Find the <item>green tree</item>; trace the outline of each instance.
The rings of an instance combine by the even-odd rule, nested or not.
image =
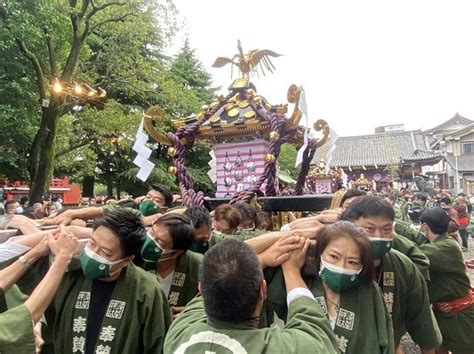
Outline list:
[[[83,180],[83,196],[93,196],[93,186],[96,179],[106,184],[109,196],[113,195],[113,187],[120,189],[120,184],[117,179],[120,174],[132,167],[130,155],[134,137],[141,118],[140,114],[132,107],[120,104],[115,101],[109,101],[104,110],[90,109],[85,109],[61,118],[57,144],[58,149],[56,165],[56,174],[65,174],[71,176],[73,180]]]
[[[86,80],[94,85],[101,85],[116,95],[133,100],[138,98],[145,99],[156,89],[152,79],[143,84],[141,78],[148,78],[154,73],[159,73],[160,68],[154,65],[162,59],[157,54],[163,46],[165,39],[173,34],[174,24],[166,19],[174,19],[174,6],[168,1],[164,5],[152,0],[103,1],[95,0],[22,1],[6,0],[0,4],[0,49],[2,58],[8,58],[3,65],[10,70],[16,60],[20,69],[15,78],[2,76],[2,80],[20,81],[23,77],[25,90],[22,95],[31,95],[31,84],[35,84],[36,111],[41,115],[40,119],[31,123],[32,127],[38,126],[28,154],[28,170],[32,183],[30,197],[32,201],[40,200],[43,193],[49,186],[49,179],[53,171],[59,118],[68,114],[78,102],[71,100],[65,95],[55,95],[51,93],[50,86],[57,79],[65,83]]]
[[[47,0],[28,2],[5,0],[0,5],[0,125],[0,168],[7,177],[14,179],[30,179],[34,182],[31,194],[32,200],[38,199],[48,187],[52,169],[58,175],[70,175],[74,181],[86,180],[93,184],[94,180],[108,184],[109,193],[112,187],[133,193],[145,187],[135,179],[137,170],[130,161],[134,156],[131,148],[142,110],[157,103],[173,118],[185,117],[210,101],[214,91],[210,86],[210,78],[186,41],[180,53],[172,58],[163,55],[163,49],[176,30],[174,5],[169,1],[147,0],[114,1],[110,0],[60,0],[52,2]],[[91,108],[84,101],[52,94],[51,85],[57,78],[62,82],[86,82],[106,89],[109,101],[103,110]],[[197,190],[211,190],[214,186],[207,176],[209,144],[197,141],[187,158],[190,173],[195,180]],[[173,185],[175,178],[166,172],[169,162],[165,148],[150,142],[154,152],[152,158],[158,164],[149,180]],[[169,119],[158,128],[164,132],[172,129]]]
[[[206,72],[201,62],[195,57],[195,50],[190,48],[189,41],[187,38],[181,50],[176,56],[172,62],[170,72],[174,80],[182,88],[186,95],[185,99],[180,100],[181,104],[179,108],[180,114],[189,115],[197,111],[200,106],[210,102],[214,95],[215,89],[211,88],[211,78],[210,74]]]
[[[283,171],[290,175],[293,178],[297,178],[299,171],[299,167],[295,167],[295,164],[297,152],[296,148],[290,144],[282,145],[278,161],[279,170]]]

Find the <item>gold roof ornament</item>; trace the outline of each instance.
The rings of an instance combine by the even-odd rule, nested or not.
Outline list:
[[[165,114],[164,110],[157,106],[152,106],[145,111],[144,116],[144,124],[146,129],[152,138],[156,141],[160,143],[168,146],[172,144],[171,140],[165,135],[156,130],[154,126],[154,121],[158,125],[164,121]]]
[[[357,180],[354,180],[349,183],[350,188],[353,188],[365,190],[372,190],[373,188],[373,181],[365,177],[363,173],[362,172]]]
[[[268,136],[272,132],[269,117],[275,115],[285,120],[285,131],[294,131],[294,135],[287,141],[297,147],[302,145],[305,128],[299,125],[303,113],[298,109],[302,87],[293,84],[288,88],[287,95],[288,103],[293,105],[293,110],[288,113],[288,104],[271,104],[264,96],[257,94],[257,90],[254,84],[250,82],[250,75],[256,72],[259,64],[263,72],[264,66],[272,72],[273,66],[270,61],[269,57],[277,57],[281,55],[269,50],[251,50],[244,56],[239,40],[238,45],[239,52],[231,59],[221,57],[216,59],[214,67],[220,67],[230,63],[239,67],[243,76],[235,79],[228,88],[229,92],[226,96],[220,95],[207,105],[203,105],[200,111],[191,116],[170,120],[176,130],[199,125],[193,135],[197,140],[218,141],[243,141]],[[159,107],[154,105],[145,112],[145,127],[155,141],[165,145],[172,145],[170,138],[155,128],[164,121],[165,112]],[[313,126],[314,131],[321,133],[314,148],[320,147],[327,141],[329,134],[329,125],[323,120],[318,120]],[[186,141],[186,136],[182,134],[178,137],[182,142]]]
[[[275,68],[269,57],[279,57],[280,55],[271,50],[266,49],[260,50],[259,49],[251,50],[246,54],[244,54],[242,48],[240,40],[237,43],[238,53],[231,58],[223,57],[217,58],[212,66],[216,68],[222,67],[228,64],[234,65],[238,67],[242,76],[247,78],[251,75],[258,74],[259,69],[265,77],[265,70],[269,71],[271,74]]]
[[[233,81],[226,96],[220,95],[207,105],[203,105],[197,114],[179,119],[170,119],[176,132],[161,133],[157,128],[164,120],[165,112],[157,106],[152,107],[145,112],[145,127],[154,140],[169,146],[168,153],[174,162],[167,171],[177,176],[185,205],[204,205],[204,193],[195,191],[192,179],[188,174],[184,162],[185,152],[191,148],[196,140],[206,140],[215,143],[245,142],[263,138],[269,142],[265,157],[264,178],[258,178],[245,190],[237,191],[230,203],[247,202],[259,190],[266,179],[275,181],[276,168],[268,167],[277,162],[281,144],[290,143],[300,147],[303,143],[303,137],[307,128],[299,125],[302,115],[299,109],[302,87],[291,85],[287,94],[288,102],[294,105],[292,114],[287,118],[288,104],[273,105],[257,92],[255,85],[250,82],[250,76],[260,72],[265,75],[265,71],[273,72],[275,68],[271,62],[270,57],[277,57],[281,55],[269,50],[252,50],[244,55],[240,41],[238,41],[238,53],[232,59],[221,57],[216,59],[213,67],[222,67],[228,64],[238,67],[242,76]],[[316,149],[327,141],[329,134],[329,127],[326,121],[319,120],[312,126],[321,137],[309,139],[307,152],[303,157],[303,161],[295,192],[301,195],[309,168],[309,163]],[[266,184],[265,194],[272,196],[277,194],[275,183]]]

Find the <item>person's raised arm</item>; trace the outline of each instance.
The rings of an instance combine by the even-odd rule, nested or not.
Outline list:
[[[304,281],[301,276],[301,271],[300,271],[303,266],[306,259],[306,255],[310,244],[310,239],[306,238],[300,238],[299,243],[299,248],[291,252],[290,256],[286,262],[282,264],[282,268],[286,284],[287,294],[290,294],[291,291],[295,289],[300,288],[308,289]]]
[[[69,209],[51,218],[43,219],[43,225],[69,225],[73,219],[83,219],[85,220],[94,219],[103,215],[103,209],[100,207],[86,207],[88,208],[73,209]]]
[[[299,229],[295,231],[278,231],[272,232],[265,234],[246,240],[245,242],[258,254],[262,252],[282,238],[290,236],[299,236],[305,238],[313,239],[317,237],[320,229],[319,227],[314,227],[306,229]]]
[[[300,218],[293,221],[288,224],[287,223],[287,227],[292,230],[301,229],[306,229],[314,227],[319,227],[325,224],[330,224],[335,222],[339,220],[342,213],[341,209],[331,209],[323,211],[321,214],[315,216]]]
[[[0,288],[5,292],[9,290],[11,286],[17,282],[30,267],[33,264],[41,257],[47,255],[49,251],[48,242],[47,238],[43,235],[43,240],[41,241],[33,248],[21,257],[17,261],[0,271]]]
[[[69,232],[73,233],[74,236],[78,239],[85,239],[90,238],[92,237],[93,229],[89,227],[75,226],[76,225],[72,226],[67,226],[66,229]]]
[[[33,322],[35,323],[39,320],[54,297],[67,268],[77,247],[77,240],[72,233],[69,233],[63,228],[56,239],[53,235],[48,235],[48,243],[51,250],[55,254],[55,259],[48,272],[43,279],[35,289],[31,295],[26,301],[25,304],[31,315]]]
[[[24,235],[34,233],[39,231],[37,224],[34,220],[30,219],[23,215],[14,215],[11,220],[6,226],[6,228],[18,229]]]
[[[299,248],[291,252],[289,259],[282,264],[282,268],[285,280],[287,292],[288,314],[288,318],[285,326],[283,330],[292,333],[306,333],[306,336],[298,336],[299,340],[294,344],[293,351],[305,353],[309,351],[329,353],[338,353],[336,340],[332,331],[328,320],[315,300],[313,295],[302,278],[300,270],[304,264],[310,243],[310,239],[301,238]],[[288,339],[290,340],[295,334],[289,334]]]
[[[0,244],[0,262],[4,262],[9,260],[19,255],[28,251],[32,248],[39,244],[44,238],[50,234],[56,235],[59,231],[59,227],[57,229],[41,231],[26,235],[15,237],[10,238],[7,242]],[[68,232],[72,232],[76,238],[81,239],[85,239],[91,237],[93,231],[91,228],[76,226],[69,226],[66,228]]]
[[[32,248],[39,244],[44,238],[50,234],[54,233],[57,229],[53,229],[55,230],[50,230],[40,231],[26,235],[24,235],[16,237],[10,239],[10,242],[28,247]]]
[[[289,258],[292,251],[298,249],[300,244],[300,236],[295,236],[288,235],[282,237],[269,247],[262,252],[257,255],[262,269],[265,269],[267,267],[276,267],[280,265],[284,262]]]

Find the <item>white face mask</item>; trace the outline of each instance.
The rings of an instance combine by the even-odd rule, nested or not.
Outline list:
[[[163,250],[163,252],[157,262],[159,262],[157,263],[165,261],[176,258],[180,255],[178,253],[174,254],[172,253],[175,251],[169,250]]]
[[[362,270],[362,268],[358,270],[354,270],[340,267],[332,264],[325,261],[321,258],[321,268],[320,272],[325,268],[332,271],[342,274],[352,275],[356,275],[360,273]]]
[[[23,209],[21,206],[19,208],[18,206],[15,210],[15,213],[18,214],[22,214],[24,210]]]
[[[120,259],[116,261],[110,261],[107,259],[101,256],[93,251],[86,245],[84,248],[84,253],[85,251],[86,255],[95,260],[101,263],[106,264],[110,266],[112,266],[121,262],[124,259]]]

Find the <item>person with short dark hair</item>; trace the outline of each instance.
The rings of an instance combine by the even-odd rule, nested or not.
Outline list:
[[[7,200],[4,204],[5,212],[7,216],[11,217],[16,214],[21,214],[23,211],[18,201],[14,200]]]
[[[165,206],[169,208],[172,206],[173,200],[173,195],[172,193],[165,185],[161,184],[152,184],[149,191],[148,191],[147,195],[151,196],[159,205],[161,205]],[[157,192],[161,194],[161,195],[154,193],[152,192]]]
[[[300,242],[299,249],[293,251],[286,262],[282,265],[288,294],[289,312],[288,320],[284,328],[258,328],[258,320],[263,302],[266,296],[266,285],[257,255],[249,246],[240,240],[228,239],[212,247],[206,254],[200,268],[200,288],[202,296],[191,301],[183,312],[173,323],[167,335],[165,343],[165,353],[203,353],[212,352],[217,354],[230,353],[306,353],[313,352],[336,353],[335,340],[327,320],[303,281],[300,272],[309,242]]]
[[[184,215],[188,216],[192,224],[194,237],[193,242],[190,248],[191,251],[203,254],[216,242],[216,237],[213,237],[212,228],[212,220],[209,212],[206,208],[202,206],[198,207],[193,205],[185,210]]]
[[[336,336],[340,353],[394,353],[393,331],[389,314],[385,307],[384,298],[378,286],[373,282],[374,276],[374,270],[373,257],[370,243],[362,229],[347,221],[339,221],[322,228],[318,235],[315,247],[310,248],[302,271],[303,279],[330,321],[332,330]],[[268,301],[279,317],[283,319],[287,318],[287,307],[283,299],[282,292],[284,284],[281,272],[277,272],[268,287]]]
[[[367,195],[367,192],[359,189],[353,188],[352,189],[348,189],[345,193],[340,202],[339,207],[341,207],[345,210],[355,198]]]
[[[419,223],[419,219],[421,215],[425,209],[425,207],[427,199],[426,195],[425,195],[421,193],[416,193],[413,198],[413,202],[408,208],[407,212],[410,219],[413,224],[418,225]]]
[[[53,319],[51,323],[54,335],[53,344],[56,353],[89,353],[105,351],[112,353],[161,353],[166,332],[171,322],[170,310],[160,286],[153,275],[135,266],[132,261],[142,246],[146,232],[140,217],[126,210],[117,210],[105,214],[102,218],[95,220],[91,237],[88,241],[80,257],[80,269],[71,270],[65,275],[51,308]]]
[[[94,206],[83,208],[73,209],[69,209],[62,213],[42,221],[44,225],[69,225],[73,219],[79,219],[88,220],[97,218],[109,212],[120,209],[124,209],[143,217],[143,221],[145,225],[152,225],[156,218],[168,209],[171,205],[173,199],[172,194],[166,186],[159,184],[153,184],[148,191],[146,196],[139,198],[138,210],[130,207],[131,205],[125,206],[110,204],[102,206]]]
[[[472,353],[474,346],[474,295],[471,289],[471,283],[467,273],[462,253],[457,242],[447,235],[448,230],[451,219],[444,209],[436,207],[426,209],[420,218],[421,225],[419,231],[412,228],[405,228],[401,234],[418,244],[420,249],[430,259],[430,266],[431,280],[428,285],[430,300],[433,304],[434,313],[440,328],[443,337],[442,348],[437,352],[444,353],[450,351],[454,353]]]
[[[458,231],[459,227],[459,219],[457,211],[452,207],[452,202],[449,196],[445,196],[439,199],[438,206],[446,212],[450,218],[447,234],[451,237],[457,241],[462,245],[462,241],[460,235]]]
[[[20,199],[20,206],[24,209],[28,208],[29,206],[29,198],[25,196],[21,198]]]
[[[419,251],[410,241],[407,246],[402,236],[395,236],[393,228],[395,213],[391,204],[381,198],[368,196],[358,198],[352,202],[341,218],[350,221],[364,230],[371,243],[377,282],[382,289],[387,307],[391,315],[394,330],[395,348],[399,346],[401,337],[408,331],[412,338],[424,351],[431,352],[441,344],[441,335],[430,306],[426,283],[420,271],[410,258],[395,249],[394,244],[396,244],[398,249],[405,249],[405,253],[411,252],[411,257],[420,261],[417,265],[429,264],[424,254],[418,255]]]
[[[193,299],[198,292],[198,268],[202,259],[202,255],[189,250],[192,245],[194,239],[193,228],[191,221],[187,216],[177,213],[169,212],[160,217],[153,225],[151,229],[147,233],[145,240],[141,249],[141,258],[145,261],[139,265],[145,269],[154,273],[167,298],[174,316],[178,315],[189,301]]]
[[[241,216],[241,221],[238,227],[242,230],[249,230],[253,231],[255,229],[256,221],[256,211],[250,204],[246,203],[240,203],[235,205]]]

